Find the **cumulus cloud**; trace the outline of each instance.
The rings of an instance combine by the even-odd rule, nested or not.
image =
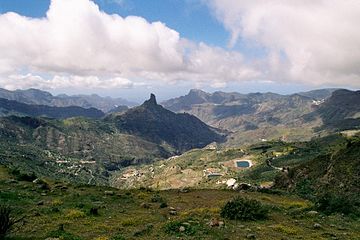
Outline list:
[[[0,15],[0,31],[2,36],[0,40],[0,74],[4,80],[1,82],[3,87],[14,88],[34,87],[53,88],[60,86],[79,87],[127,87],[132,84],[123,80],[125,79],[131,82],[154,80],[170,82],[183,81],[187,80],[216,82],[248,79],[256,75],[256,71],[245,61],[240,53],[210,47],[202,43],[193,43],[180,37],[179,33],[160,22],[151,23],[140,17],[134,16],[122,17],[116,14],[112,15],[102,12],[96,4],[89,0],[52,0],[46,17],[39,19],[25,17],[11,12]],[[38,76],[51,75],[46,79]],[[105,80],[110,78],[114,80]]]
[[[233,47],[241,39],[252,41],[267,48],[269,53],[267,57],[267,67],[270,72],[269,77],[300,82],[307,84],[349,85],[355,87],[360,87],[360,32],[357,25],[360,21],[360,2],[356,0],[341,1],[335,0],[326,0],[312,1],[306,0],[294,1],[274,0],[270,1],[266,0],[207,0],[206,2],[210,7],[215,15],[232,35],[228,46]]]

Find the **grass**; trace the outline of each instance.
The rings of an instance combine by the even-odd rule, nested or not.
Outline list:
[[[152,191],[148,189],[126,190],[119,190],[106,187],[86,186],[75,186],[58,182],[49,182],[50,189],[46,191],[38,189],[35,183],[23,181],[12,182],[7,180],[13,177],[6,172],[6,168],[0,167],[0,201],[10,203],[18,216],[26,216],[26,224],[11,234],[8,239],[45,239],[49,237],[61,237],[65,239],[170,239],[178,237],[185,239],[226,239],[245,238],[248,233],[255,234],[258,239],[278,239],[294,237],[305,239],[326,239],[324,234],[331,234],[341,237],[345,232],[350,240],[360,238],[360,225],[358,221],[338,215],[321,216],[310,218],[306,217],[306,212],[313,206],[310,202],[294,196],[265,194],[256,192],[242,193],[225,190],[191,190],[187,193],[183,193],[176,190],[162,191]],[[250,199],[255,199],[270,207],[269,219],[248,222],[223,219],[220,216],[220,209],[227,202],[237,196],[241,196]],[[219,219],[225,222],[225,227],[209,227],[210,219]],[[90,214],[91,207],[98,207],[99,215],[95,216]],[[314,230],[313,226],[317,221],[322,225],[322,229]],[[176,216],[169,214],[170,207],[175,208],[177,212]],[[168,207],[160,208],[161,203],[166,200]],[[113,191],[115,195],[107,195],[104,191]],[[180,233],[179,228],[184,225],[185,231]],[[147,203],[149,208],[142,207],[142,203]],[[332,227],[334,223],[338,227]]]

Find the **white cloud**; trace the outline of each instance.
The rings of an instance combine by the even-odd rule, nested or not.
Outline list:
[[[262,0],[208,0],[207,2],[216,16],[232,34],[230,45],[234,46],[240,38],[265,47],[269,55],[251,62],[241,52],[210,46],[204,43],[195,43],[181,37],[179,33],[160,22],[148,22],[143,18],[135,16],[123,17],[102,12],[96,4],[89,0],[51,0],[51,5],[45,17],[40,19],[24,17],[15,13],[0,14],[0,87],[12,88],[73,89],[98,89],[131,88],[137,86],[150,86],[175,85],[190,81],[195,86],[211,86],[221,88],[226,86],[231,82],[254,81],[293,82],[311,85],[337,85],[360,86],[360,33],[356,26],[360,19],[360,3],[354,0],[344,1],[326,0],[312,1],[308,0],[294,1],[274,0],[270,1]]]
[[[105,79],[120,77],[133,82],[160,81],[174,83],[178,81],[210,81],[220,82],[246,80],[254,76],[255,72],[244,60],[240,53],[210,47],[202,43],[196,44],[180,37],[179,33],[160,22],[151,23],[140,17],[130,16],[124,18],[118,15],[110,15],[100,11],[98,6],[94,2],[87,0],[52,0],[46,17],[40,19],[28,18],[11,12],[0,15],[0,30],[1,34],[0,43],[0,76],[7,81],[1,81],[3,87],[19,88],[32,87],[53,88],[66,86],[79,88],[92,86],[109,88],[118,87],[128,87],[128,83],[116,80],[110,81]],[[52,76],[47,79],[41,78],[36,75],[45,76]],[[68,82],[75,80],[75,86]]]
[[[61,76],[55,75],[50,79],[46,79],[38,75],[34,75],[29,73],[30,74],[22,75],[18,74],[10,75],[8,78],[0,79],[0,83],[4,88],[12,90],[18,89],[37,88],[46,90],[67,89],[75,88],[90,89],[108,89],[119,88],[126,89],[133,88],[136,84],[129,80],[124,78],[119,77],[104,79],[102,79],[96,76],[78,76],[74,75],[70,76]]]
[[[356,0],[341,1],[335,0],[320,0],[316,1],[306,0],[295,1],[275,0],[270,1],[266,0],[208,0],[207,3],[213,11],[215,15],[231,33],[230,46],[234,46],[240,39],[252,41],[267,48],[270,53],[268,57],[268,65],[269,77],[300,82],[307,84],[324,85],[346,85],[360,87],[360,32],[357,27],[360,20],[360,2]]]

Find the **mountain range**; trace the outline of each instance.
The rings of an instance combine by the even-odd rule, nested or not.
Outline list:
[[[62,119],[66,118],[75,117],[100,118],[106,115],[102,111],[95,108],[83,108],[78,106],[58,107],[43,105],[39,105],[27,104],[11,100],[0,98],[0,116],[18,115],[21,116],[45,117]]]
[[[332,123],[333,119],[343,120],[348,123],[348,127],[358,127],[357,121],[359,110],[355,103],[359,101],[357,92],[348,90],[332,89],[322,89],[288,95],[283,95],[272,93],[252,93],[248,94],[217,92],[211,94],[200,90],[191,90],[187,95],[177,98],[171,99],[162,103],[167,109],[177,112],[186,112],[196,116],[203,121],[211,126],[232,132],[229,137],[227,143],[232,146],[247,143],[254,143],[263,139],[276,139],[281,138],[288,141],[308,140],[315,136],[327,134],[327,132],[335,129]],[[342,109],[345,106],[351,106],[346,108],[349,113]]]
[[[201,148],[213,142],[224,140],[224,136],[195,117],[188,114],[177,114],[165,109],[156,103],[155,96],[151,94],[151,98],[139,106],[122,113],[112,113],[103,118],[96,119],[77,117],[62,119],[53,119],[28,116],[8,116],[0,118],[0,161],[4,164],[20,166],[28,171],[35,171],[39,174],[46,174],[57,177],[62,177],[82,182],[87,182],[94,178],[95,183],[105,184],[109,172],[133,164],[147,163],[172,156],[194,148]],[[65,177],[62,171],[62,165],[71,166],[75,171],[66,172]],[[47,165],[46,170],[35,166],[43,166]],[[89,163],[82,166],[83,161]]]
[[[226,149],[264,141],[281,140],[289,142],[296,141],[305,141],[315,137],[322,136],[345,130],[355,130],[360,128],[359,91],[326,89],[290,95],[283,95],[272,93],[255,93],[247,94],[216,92],[212,94],[197,90],[192,90],[185,96],[163,102],[164,107],[158,104],[153,94],[142,105],[128,109],[120,106],[106,114],[94,108],[87,109],[79,106],[62,107],[28,104],[24,102],[48,102],[45,96],[52,99],[51,95],[43,94],[33,94],[27,99],[22,95],[21,102],[0,98],[0,109],[3,117],[0,117],[0,161],[5,164],[15,165],[25,170],[81,182],[90,182],[98,184],[108,184],[109,177],[115,172],[129,165],[147,164],[195,149],[211,145]],[[72,170],[63,172],[64,164]],[[35,90],[30,90],[25,93],[39,93]],[[86,164],[80,164],[84,160]]]
[[[101,97],[95,94],[89,95],[77,95],[69,96],[65,94],[54,96],[48,92],[36,89],[20,90],[11,91],[4,89],[0,88],[0,98],[11,100],[28,104],[37,105],[45,105],[57,107],[62,107],[77,106],[85,108],[96,108],[104,112],[107,112],[117,107],[122,105],[129,106],[134,106],[138,104],[126,100],[125,99],[119,98]]]

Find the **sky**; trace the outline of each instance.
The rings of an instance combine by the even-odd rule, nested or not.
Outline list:
[[[270,91],[284,94],[320,88],[335,87],[358,89],[360,85],[360,32],[357,25],[360,21],[360,2],[356,0],[300,0],[296,1],[274,0],[150,0],[0,0],[0,87],[11,90],[18,89],[37,88],[57,94],[96,93],[105,96],[122,97],[139,102],[147,98],[150,92],[157,94],[159,101],[184,94],[194,87],[208,91],[266,92]]]

